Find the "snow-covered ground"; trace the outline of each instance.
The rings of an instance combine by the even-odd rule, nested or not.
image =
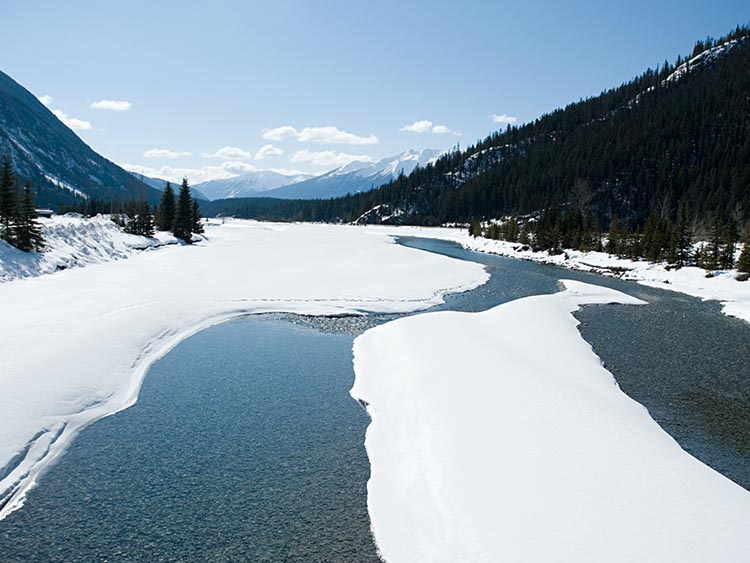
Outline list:
[[[750,322],[750,282],[740,282],[735,279],[737,272],[733,270],[715,272],[714,277],[706,278],[706,270],[696,267],[685,267],[678,269],[667,269],[666,264],[624,259],[602,252],[585,252],[569,250],[559,255],[550,255],[546,252],[534,252],[530,250],[522,250],[520,244],[472,237],[462,232],[456,241],[469,249],[556,265],[577,270],[589,271],[606,275],[615,275],[623,279],[636,281],[645,285],[684,293],[705,300],[715,300],[721,302],[724,313]]]
[[[695,267],[686,267],[679,269],[667,269],[666,264],[624,259],[602,252],[587,252],[568,250],[558,255],[551,255],[546,252],[535,252],[529,249],[523,250],[522,244],[469,236],[465,229],[413,227],[391,227],[369,226],[363,228],[405,236],[419,236],[453,241],[471,250],[559,266],[576,270],[592,272],[638,282],[645,285],[683,293],[705,300],[720,301],[725,314],[750,322],[750,282],[740,282],[735,279],[737,272],[733,270],[715,272],[713,277],[707,278],[705,270]]]
[[[126,234],[107,217],[101,216],[90,218],[83,218],[73,214],[40,219],[45,240],[45,251],[40,253],[26,253],[16,249],[4,241],[0,241],[0,282],[45,274],[65,269],[125,258],[141,250],[168,244],[177,244],[177,239],[167,233],[159,233],[154,237],[146,237]]]
[[[0,464],[0,519],[19,506],[30,486],[84,425],[133,404],[148,366],[183,339],[205,327],[239,315],[271,311],[322,314],[416,311],[441,302],[443,294],[471,289],[489,278],[481,266],[399,246],[386,233],[340,226],[276,224],[235,221],[207,229],[207,242],[189,246],[170,245],[151,252],[132,252],[112,242],[114,248],[121,248],[126,261],[108,261],[112,253],[104,252],[87,266],[0,284]],[[92,239],[110,228],[94,220]],[[55,242],[54,251],[65,254]],[[19,271],[13,264],[7,271]]]
[[[638,300],[613,290],[566,280],[564,292],[517,300],[480,313],[438,312],[403,318],[369,330],[354,342],[356,380],[351,396],[364,402],[372,418],[365,442],[373,470],[368,487],[368,506],[377,543],[387,563],[510,562],[737,562],[747,560],[750,549],[750,493],[690,456],[650,418],[647,410],[621,392],[614,379],[578,332],[572,312],[585,303],[639,304]]]

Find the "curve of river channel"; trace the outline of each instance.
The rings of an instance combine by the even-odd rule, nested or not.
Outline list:
[[[369,467],[363,444],[368,415],[347,394],[353,382],[351,346],[356,335],[395,316],[323,318],[260,314],[213,327],[186,340],[151,368],[134,407],[97,422],[82,432],[59,462],[47,472],[22,509],[0,522],[0,558],[4,563],[143,562],[378,562],[370,532],[365,499]],[[473,291],[448,297],[445,304],[431,310],[480,311],[519,297],[557,291],[559,278],[577,279],[618,289],[650,302],[645,308],[614,305],[585,307],[577,314],[582,332],[627,394],[647,407],[652,415],[686,450],[746,488],[750,488],[750,381],[746,359],[750,357],[750,325],[722,315],[716,304],[611,278],[471,252],[444,241],[407,238],[401,244],[485,264],[492,275],[489,283]]]

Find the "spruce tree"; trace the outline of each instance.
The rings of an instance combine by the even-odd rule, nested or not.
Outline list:
[[[683,267],[689,263],[692,244],[692,231],[689,219],[686,202],[682,201],[678,207],[677,219],[673,233],[674,264],[678,267]]]
[[[174,221],[172,231],[175,237],[189,244],[192,242],[193,216],[193,210],[192,199],[187,179],[184,178],[179,193],[174,217]]]
[[[16,245],[19,249],[27,252],[32,250],[36,251],[40,251],[44,248],[44,243],[41,226],[39,223],[31,185],[28,180],[24,186],[20,200],[16,217],[15,235],[16,239]]]
[[[161,231],[171,231],[173,227],[176,205],[175,198],[175,194],[170,182],[167,182],[165,189],[163,193],[157,210],[156,223],[157,229]]]
[[[192,231],[197,234],[203,234],[204,230],[201,220],[201,215],[200,206],[197,199],[193,198],[192,203],[192,216],[193,224]]]
[[[2,161],[2,172],[0,175],[0,238],[12,244],[15,244],[14,220],[17,213],[17,196],[16,181],[11,162],[8,156],[4,155]]]
[[[750,226],[744,228],[742,240],[743,248],[737,261],[736,266],[739,273],[746,274],[750,274]]]

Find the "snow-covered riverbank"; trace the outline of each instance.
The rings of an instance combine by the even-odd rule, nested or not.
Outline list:
[[[373,226],[364,228],[406,236],[419,236],[453,241],[470,250],[526,260],[610,276],[615,276],[657,288],[680,292],[705,300],[713,300],[721,303],[724,313],[750,322],[750,282],[740,282],[735,279],[737,272],[733,270],[717,272],[707,279],[705,270],[695,267],[686,267],[679,269],[668,269],[664,263],[654,263],[624,259],[602,252],[587,252],[568,250],[555,256],[545,252],[536,252],[518,243],[469,236],[465,229],[417,227],[387,227]]]
[[[177,239],[168,233],[161,232],[152,237],[137,236],[126,233],[106,216],[87,218],[72,214],[39,220],[42,226],[45,240],[45,251],[40,253],[28,253],[20,251],[0,240],[0,283],[18,279],[52,273],[61,270],[127,258],[140,251],[170,244],[177,244]]]
[[[566,280],[564,292],[516,300],[481,313],[439,312],[405,318],[371,329],[354,341],[356,381],[351,395],[366,404],[372,419],[365,441],[373,470],[368,487],[368,506],[377,543],[388,563],[477,561],[679,562],[742,561],[750,550],[750,493],[689,455],[652,420],[645,408],[625,395],[578,332],[572,312],[585,303],[642,303],[614,290]]]
[[[398,246],[386,233],[329,225],[294,225],[233,221],[207,230],[208,242],[190,246],[168,246],[153,252],[130,253],[127,261],[110,261],[0,284],[0,309],[4,318],[0,330],[0,469],[1,517],[18,507],[38,476],[85,424],[133,404],[148,366],[183,339],[205,327],[238,315],[271,311],[326,315],[363,312],[410,312],[441,302],[443,294],[474,288],[489,277],[481,266]]]

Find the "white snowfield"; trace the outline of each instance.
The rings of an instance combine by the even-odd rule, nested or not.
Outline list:
[[[203,328],[239,315],[275,311],[325,315],[363,312],[412,312],[441,302],[443,294],[467,290],[485,282],[489,276],[480,265],[405,248],[384,233],[329,225],[283,225],[239,221],[208,229],[207,242],[191,246],[172,245],[153,252],[131,253],[127,261],[112,261],[0,284],[0,519],[23,504],[24,495],[82,426],[134,404],[143,378],[150,365],[187,336]]]
[[[481,313],[438,312],[403,318],[370,330],[356,339],[354,347],[356,380],[351,396],[365,403],[372,418],[365,441],[373,472],[368,485],[368,505],[374,534],[382,556],[388,563],[523,562],[645,562],[741,562],[750,558],[750,494],[688,454],[651,419],[646,409],[625,395],[577,330],[572,312],[584,303],[642,303],[617,291],[565,280],[565,292],[516,300]]]

